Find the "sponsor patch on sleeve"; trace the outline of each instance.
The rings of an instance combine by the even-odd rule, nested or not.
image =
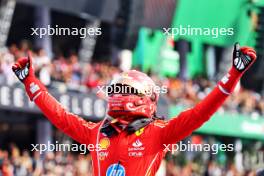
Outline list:
[[[167,121],[161,120],[157,120],[155,121],[154,122],[154,126],[161,127],[159,128],[163,128],[169,123]]]

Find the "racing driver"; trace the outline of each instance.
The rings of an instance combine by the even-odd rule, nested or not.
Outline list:
[[[231,70],[218,82],[216,87],[199,103],[194,107],[185,111],[181,112],[178,116],[167,121],[158,119],[156,115],[158,95],[155,90],[155,83],[145,74],[135,70],[131,70],[123,73],[112,81],[109,86],[129,87],[130,92],[115,93],[110,91],[108,93],[107,100],[108,106],[107,115],[101,122],[95,123],[86,121],[82,118],[69,112],[63,108],[63,106],[50,95],[45,87],[35,76],[31,56],[20,58],[12,67],[15,74],[24,85],[27,93],[31,101],[34,101],[50,122],[66,134],[81,144],[99,146],[99,150],[91,151],[93,166],[93,174],[97,176],[146,176],[155,175],[158,169],[164,154],[169,150],[164,147],[170,144],[174,144],[190,135],[195,130],[208,120],[224,102],[232,92],[237,83],[248,68],[253,64],[256,59],[256,52],[250,47],[240,47],[237,42],[234,47]]]

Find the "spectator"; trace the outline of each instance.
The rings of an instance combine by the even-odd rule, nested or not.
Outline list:
[[[33,62],[36,74],[38,75],[42,83],[47,86],[48,85],[50,85],[51,81],[51,59],[47,56],[45,51],[41,48],[42,49],[38,49],[37,53],[35,54]]]

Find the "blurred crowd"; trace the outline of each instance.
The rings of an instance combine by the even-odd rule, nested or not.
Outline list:
[[[64,87],[62,85],[68,89],[78,90],[82,88],[90,90],[95,89],[100,85],[106,85],[116,75],[122,71],[120,67],[115,67],[108,63],[82,63],[80,62],[76,53],[71,53],[66,57],[59,54],[52,59],[50,59],[42,48],[32,50],[33,61],[34,67],[37,75],[44,84],[49,87]],[[194,105],[206,96],[212,89],[215,85],[215,83],[203,78],[197,78],[193,80],[184,81],[180,79],[176,78],[159,77],[154,74],[150,74],[154,81],[160,85],[167,86],[168,90],[167,97],[172,103],[189,107]],[[221,109],[223,111],[228,111],[234,113],[241,113],[255,117],[264,116],[264,97],[259,93],[244,89],[241,87],[236,89],[235,93],[229,98]],[[8,48],[0,50],[0,83],[6,83],[10,85],[15,84],[18,82],[11,70],[11,66],[17,58],[27,55],[29,48],[28,42],[22,42],[19,47],[14,44]]]
[[[33,156],[30,155],[29,151],[25,150],[21,152],[15,145],[12,145],[9,152],[6,150],[0,150],[0,176],[38,176],[42,175],[51,176],[92,176],[92,165],[90,155],[83,155],[81,154],[75,155],[71,153],[53,152],[49,152],[45,154],[40,155],[40,152],[34,152]]]
[[[179,79],[169,79],[169,89],[168,96],[172,102],[178,105],[181,105],[185,107],[191,107],[193,106],[203,99],[206,95],[210,93],[214,87],[215,87],[216,83],[203,78],[199,78],[187,81],[183,81]],[[264,115],[264,97],[259,93],[249,90],[245,89],[238,84],[234,91],[224,104],[219,111],[221,112],[238,113],[243,114],[247,116],[251,116],[253,118],[257,118]]]
[[[0,148],[0,176],[38,176],[42,175],[49,176],[92,176],[92,163],[90,154],[85,155],[81,154],[65,152],[49,152],[45,154],[39,154],[39,152],[35,152],[31,155],[29,151],[25,150],[21,152],[13,143],[9,150],[4,150]],[[188,162],[184,164],[175,163],[171,156],[170,159],[163,160],[156,176],[221,176],[255,176],[255,171],[249,170],[250,171],[239,172],[236,168],[234,164],[230,164],[229,166],[225,167],[214,161],[210,161],[205,165],[200,165],[194,162]]]

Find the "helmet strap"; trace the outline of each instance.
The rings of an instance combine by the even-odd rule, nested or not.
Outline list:
[[[102,127],[100,131],[106,135],[107,137],[111,137],[120,133],[120,132],[125,131],[129,134],[131,134],[146,126],[152,122],[154,120],[151,118],[141,118],[133,121],[127,125],[122,124],[114,119],[115,120],[108,119]],[[114,121],[114,123],[111,122]]]
[[[132,122],[127,126],[126,131],[130,134],[131,134],[137,131],[151,123],[153,120],[152,118],[140,118],[142,119],[138,119]]]

